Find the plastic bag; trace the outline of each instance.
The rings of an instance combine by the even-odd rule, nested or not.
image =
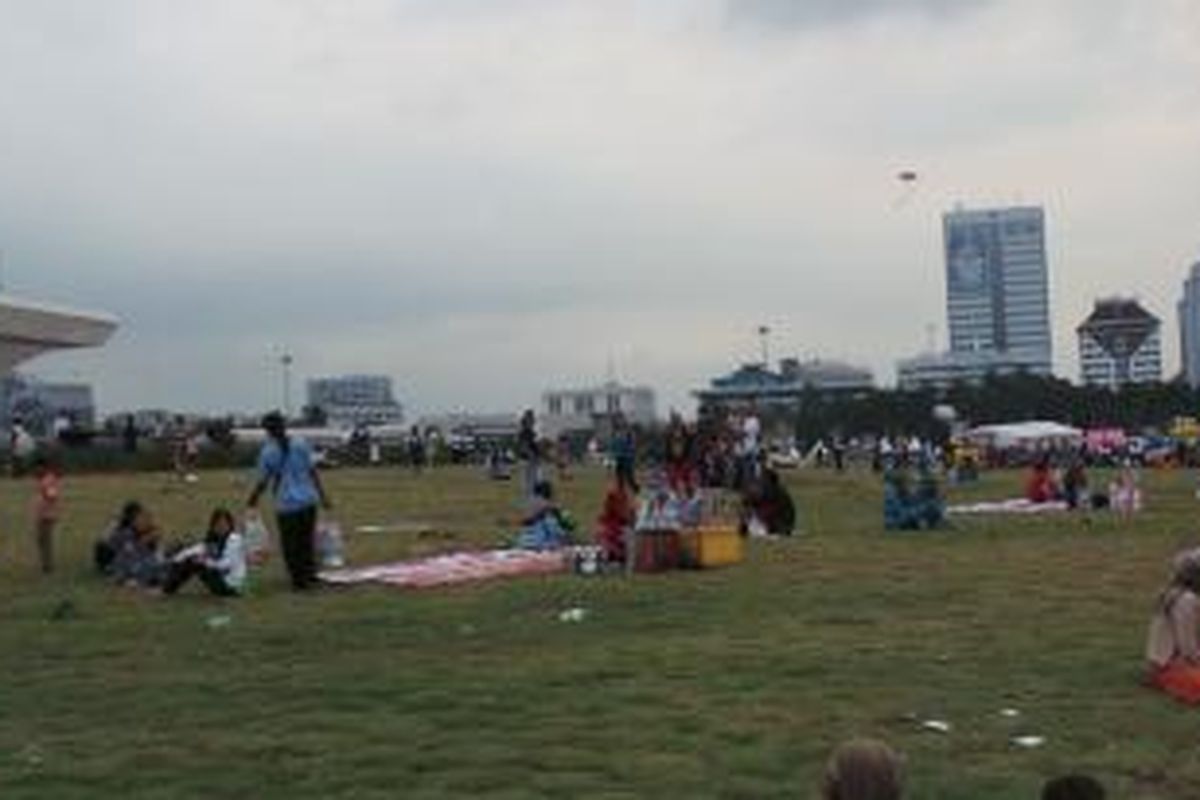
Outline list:
[[[345,555],[344,538],[341,526],[335,519],[323,520],[317,531],[317,554],[324,569],[337,569],[345,566]]]
[[[243,523],[243,533],[248,561],[252,564],[261,564],[267,561],[270,555],[270,534],[259,514],[250,512],[246,517]]]

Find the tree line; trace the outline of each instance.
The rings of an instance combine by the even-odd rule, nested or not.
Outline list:
[[[1131,432],[1167,431],[1177,417],[1195,417],[1200,411],[1200,392],[1181,381],[1135,385],[1113,390],[1106,387],[1078,386],[1059,378],[1024,374],[989,376],[978,384],[958,384],[946,390],[903,391],[898,389],[882,389],[842,396],[810,389],[803,394],[796,410],[795,426],[798,439],[806,442],[837,435],[844,437],[906,435],[939,438],[947,433],[947,423],[936,418],[934,411],[939,405],[948,405],[957,412],[958,419],[971,425],[996,424],[1036,419],[1051,420],[1083,428],[1116,427]]]

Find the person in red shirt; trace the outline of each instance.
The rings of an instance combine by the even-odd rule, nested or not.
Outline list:
[[[633,498],[623,481],[617,480],[611,487],[606,496],[601,514],[597,522],[597,544],[603,549],[606,560],[612,563],[624,563],[626,556],[626,541],[628,532],[636,523],[636,511]]]
[[[1042,504],[1058,500],[1058,490],[1048,457],[1043,457],[1035,464],[1026,486],[1026,497],[1031,503]]]
[[[62,480],[58,468],[43,456],[35,460],[34,473],[36,484],[36,492],[34,504],[34,518],[35,536],[41,570],[43,574],[51,574],[54,569],[54,535],[59,521],[62,489]]]

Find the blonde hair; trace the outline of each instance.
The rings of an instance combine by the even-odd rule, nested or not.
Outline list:
[[[898,800],[902,797],[903,785],[901,761],[888,745],[872,740],[855,740],[842,745],[831,756],[826,771],[823,794],[824,800]]]

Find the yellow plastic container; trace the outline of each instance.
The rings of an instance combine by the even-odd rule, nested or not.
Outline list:
[[[710,568],[726,566],[741,563],[745,558],[744,540],[735,527],[706,527],[682,532],[682,546],[685,564],[695,568]]]

